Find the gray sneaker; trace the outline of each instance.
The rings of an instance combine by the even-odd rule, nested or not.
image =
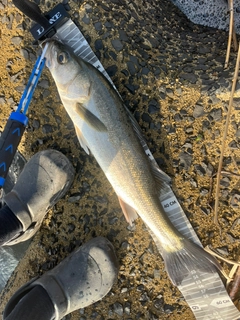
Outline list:
[[[103,298],[111,289],[117,277],[119,265],[112,244],[106,238],[98,237],[91,240],[73,252],[57,266],[50,271],[46,272],[43,276],[33,279],[18,290],[10,299],[5,308],[3,315],[3,320],[7,318],[20,301],[34,286],[39,285],[45,289],[49,296],[54,306],[55,312],[54,320],[60,320],[66,315],[78,309],[86,307]]]
[[[28,162],[25,166],[18,179],[16,184],[10,192],[4,197],[4,201],[21,222],[23,227],[23,231],[13,239],[6,243],[5,245],[13,245],[27,240],[33,236],[37,232],[41,225],[43,219],[50,208],[62,197],[63,197],[70,187],[74,178],[74,170],[72,165],[66,157],[61,153],[55,150],[50,149],[36,153]]]

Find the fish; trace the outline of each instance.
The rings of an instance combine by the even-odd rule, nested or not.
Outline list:
[[[118,197],[121,208],[127,220],[130,224],[140,216],[150,231],[159,251],[163,258],[168,275],[174,285],[180,285],[185,277],[192,271],[198,269],[208,273],[212,273],[221,268],[217,260],[202,248],[185,237],[174,227],[164,211],[158,196],[159,188],[165,188],[157,167],[152,164],[144,151],[140,141],[142,137],[134,124],[134,119],[127,110],[121,98],[112,85],[99,70],[73,53],[71,48],[59,41],[50,39],[48,43],[48,47],[45,55],[46,63],[54,80],[62,102],[75,127],[77,136],[80,144],[87,154],[93,155],[108,179]]]

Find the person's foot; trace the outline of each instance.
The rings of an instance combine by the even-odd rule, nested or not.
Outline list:
[[[65,259],[56,267],[39,278],[32,280],[20,288],[10,299],[5,308],[3,315],[3,319],[17,319],[17,315],[21,313],[24,308],[32,313],[32,309],[37,308],[38,301],[44,297],[38,297],[34,303],[32,302],[31,291],[40,286],[46,291],[41,290],[48,296],[44,299],[50,298],[53,305],[55,314],[51,316],[56,320],[60,320],[66,315],[78,309],[86,307],[103,298],[111,289],[117,277],[118,271],[118,262],[112,244],[106,238],[98,237],[91,240],[76,250]],[[41,319],[45,319],[44,314]]]
[[[74,175],[74,170],[72,165],[66,157],[61,153],[55,150],[50,149],[36,153],[28,162],[25,166],[12,190],[3,198],[6,204],[22,224],[22,232],[3,245],[13,245],[26,240],[32,237],[37,232],[41,225],[43,219],[47,212],[59,199],[63,197],[70,187],[73,181]]]

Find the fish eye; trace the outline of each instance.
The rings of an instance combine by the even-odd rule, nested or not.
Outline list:
[[[68,62],[69,55],[68,53],[63,51],[64,52],[60,52],[57,57],[57,60],[59,64],[66,64],[64,63]]]

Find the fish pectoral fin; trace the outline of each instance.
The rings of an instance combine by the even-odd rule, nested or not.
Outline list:
[[[90,111],[81,104],[82,103],[77,102],[76,105],[76,111],[77,113],[86,123],[97,131],[102,132],[106,132],[107,130],[107,129],[103,122]]]
[[[137,212],[129,205],[125,202],[118,196],[119,202],[125,217],[128,223],[132,226],[132,222],[136,219],[138,218]]]
[[[76,126],[75,125],[76,134],[78,139],[81,146],[85,151],[89,156],[89,146],[88,148],[87,143],[79,128]]]
[[[191,278],[193,273],[194,272],[198,271],[206,273],[213,273],[217,271],[221,271],[222,268],[216,259],[210,254],[203,249],[203,248],[187,239],[185,238],[181,239],[182,244],[182,248],[178,250],[179,249],[172,248],[169,250],[160,245],[159,250],[164,260],[166,270],[173,284],[177,286],[182,284],[184,286],[184,280],[189,282],[188,278]]]

